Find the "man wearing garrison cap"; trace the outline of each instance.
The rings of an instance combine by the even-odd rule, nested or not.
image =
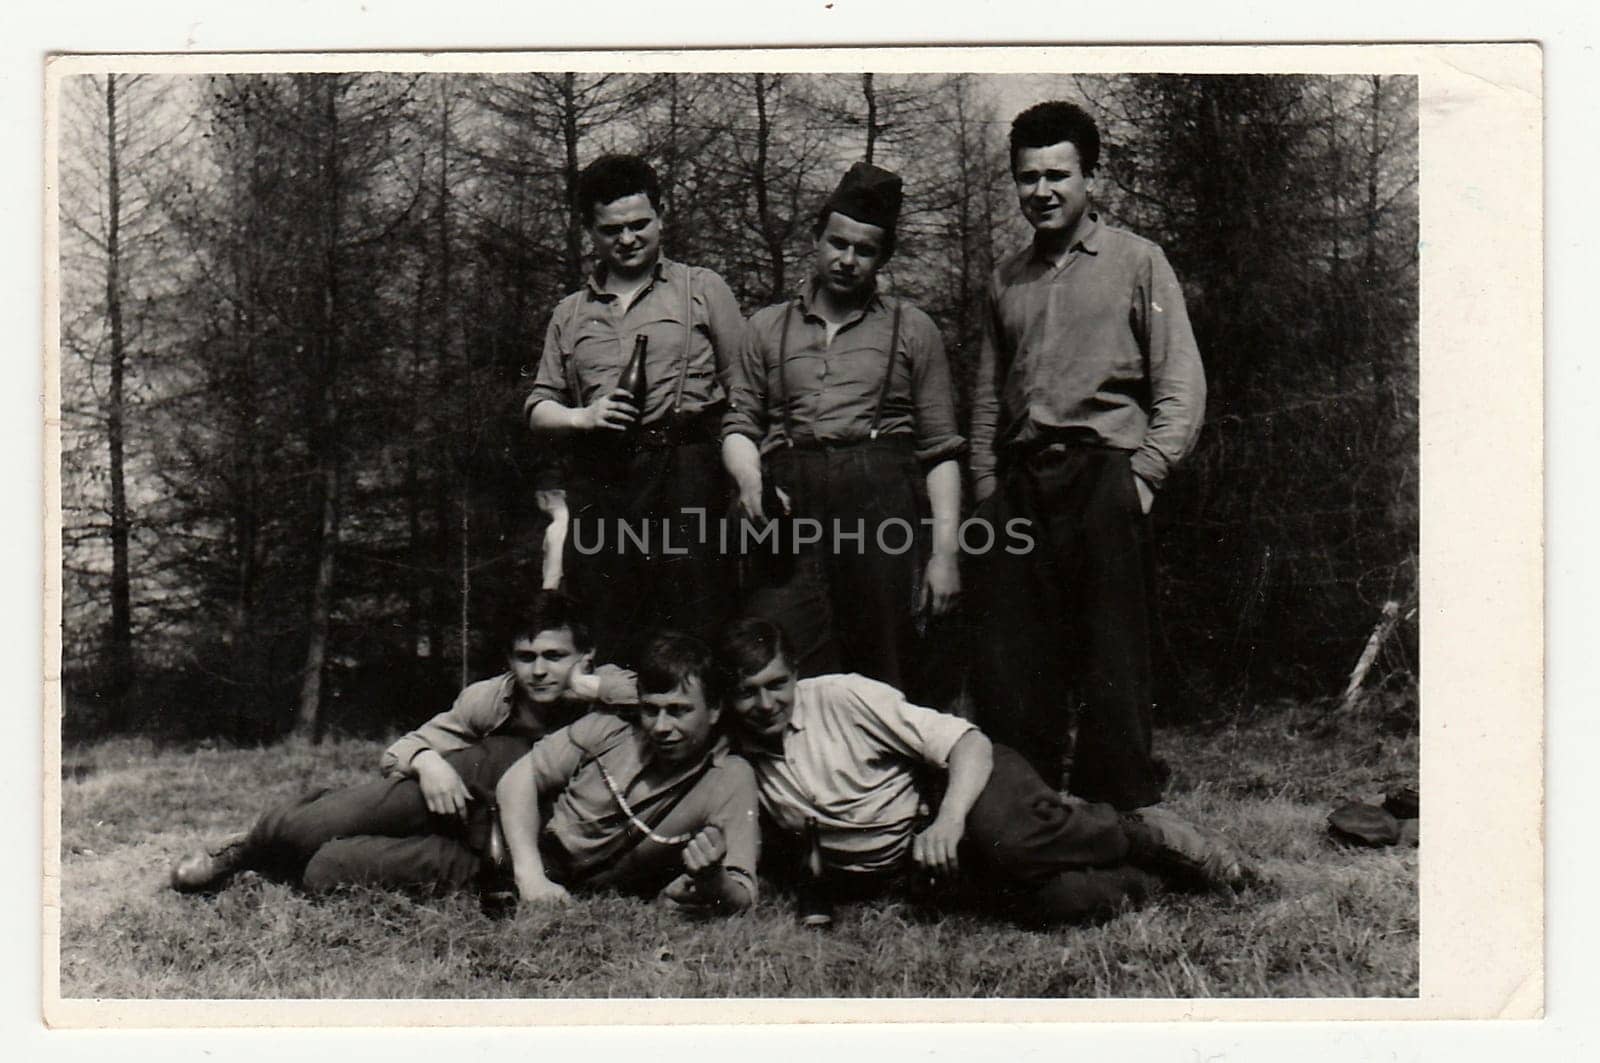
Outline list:
[[[957,430],[950,374],[938,329],[923,310],[878,291],[877,274],[893,253],[903,185],[899,176],[865,162],[851,167],[815,217],[815,272],[792,298],[753,314],[733,379],[723,430],[723,461],[736,484],[743,511],[754,525],[787,517],[790,534],[777,544],[785,557],[774,558],[767,542],[747,548],[752,556],[745,587],[745,612],[779,622],[794,638],[801,675],[854,671],[906,689],[918,612],[938,616],[952,608],[960,588],[957,564],[960,481],[957,460],[966,443]],[[932,537],[924,535],[923,506],[931,510]]]

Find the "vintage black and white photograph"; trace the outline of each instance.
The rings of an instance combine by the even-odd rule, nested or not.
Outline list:
[[[850,70],[622,61],[600,68],[545,55],[528,64],[212,62],[200,70],[81,56],[52,73],[60,499],[59,996],[63,1001],[660,998],[1418,998],[1422,703],[1419,77],[1386,63],[1331,72]]]

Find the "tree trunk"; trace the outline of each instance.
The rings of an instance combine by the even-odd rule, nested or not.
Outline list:
[[[338,400],[340,297],[338,281],[338,245],[340,226],[340,165],[336,87],[333,77],[324,76],[315,81],[322,113],[321,175],[323,184],[319,239],[322,262],[315,343],[320,374],[316,430],[320,516],[316,546],[317,561],[309,611],[309,637],[294,731],[298,737],[320,740],[323,675],[326,663],[339,533],[340,475],[339,405]]]
[[[765,74],[757,73],[754,80],[758,120],[757,137],[757,156],[753,182],[760,234],[769,259],[772,283],[769,302],[783,298],[787,289],[782,236],[772,214],[768,176],[768,166],[771,129],[768,111],[768,85]]]
[[[579,140],[576,75],[568,71],[561,82],[562,102],[562,131],[564,151],[564,172],[568,204],[568,216],[566,228],[566,241],[569,288],[575,288],[583,283],[582,258],[582,226],[578,209],[578,144]]]
[[[869,165],[873,163],[876,143],[879,130],[877,120],[877,102],[874,87],[874,75],[870,73],[862,73],[862,87],[866,105],[866,141],[864,159]]]
[[[129,546],[130,534],[125,475],[125,378],[127,353],[125,344],[120,272],[121,268],[120,228],[122,211],[117,116],[116,74],[106,75],[108,225],[106,248],[106,307],[110,333],[111,356],[109,390],[106,402],[110,492],[110,533],[112,554],[111,617],[109,640],[108,728],[119,729],[127,725],[126,695],[131,685],[133,669]]]

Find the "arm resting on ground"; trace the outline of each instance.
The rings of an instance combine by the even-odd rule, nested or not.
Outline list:
[[[496,798],[500,812],[502,832],[513,864],[513,872],[519,895],[526,902],[567,899],[566,889],[548,879],[538,845],[538,836],[542,826],[539,805],[539,798],[532,751],[514,763],[503,775],[496,789]]]

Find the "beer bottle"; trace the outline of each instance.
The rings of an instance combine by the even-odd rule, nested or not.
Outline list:
[[[488,809],[489,829],[479,869],[480,905],[484,914],[493,919],[505,918],[515,913],[518,902],[518,895],[513,879],[511,862],[504,838],[497,806],[490,805]]]
[[[620,376],[617,387],[626,392],[636,407],[637,419],[632,426],[636,428],[643,422],[648,394],[648,383],[645,365],[648,337],[642,334],[636,336],[632,353]]]
[[[798,917],[802,926],[815,929],[826,929],[833,924],[833,903],[829,893],[825,866],[821,850],[819,823],[814,816],[807,819],[805,834],[806,853],[798,899]]]

